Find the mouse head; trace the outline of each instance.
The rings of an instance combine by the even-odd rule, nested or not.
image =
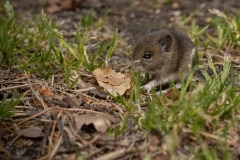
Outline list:
[[[142,72],[155,73],[166,67],[168,65],[170,65],[174,63],[174,57],[176,60],[176,56],[174,54],[174,50],[175,40],[174,36],[170,31],[166,30],[162,30],[160,31],[154,31],[150,32],[140,39],[134,49],[133,54],[133,60],[138,63],[136,63],[136,68],[142,71]]]

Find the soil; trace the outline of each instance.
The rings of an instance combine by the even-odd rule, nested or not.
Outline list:
[[[78,155],[83,155],[88,159],[116,159],[142,159],[146,158],[147,151],[155,154],[154,159],[158,159],[165,160],[170,159],[168,155],[158,150],[158,146],[160,146],[162,141],[161,136],[157,133],[152,133],[148,135],[140,130],[135,131],[133,121],[129,121],[124,136],[113,137],[105,133],[97,133],[93,126],[87,126],[78,136],[72,135],[73,140],[70,138],[71,123],[68,127],[62,126],[62,120],[56,118],[65,114],[66,122],[70,123],[71,115],[75,111],[65,110],[59,111],[52,109],[50,115],[45,114],[43,109],[35,109],[21,117],[10,118],[0,122],[0,159],[52,159],[51,154],[55,155],[53,159],[76,159]],[[122,43],[117,46],[114,54],[124,59],[128,50],[135,42],[138,37],[144,35],[148,29],[153,27],[159,29],[169,27],[176,27],[186,32],[189,29],[176,24],[181,23],[180,17],[192,16],[196,20],[197,24],[203,27],[208,24],[210,14],[208,10],[214,8],[227,12],[231,15],[238,13],[240,6],[240,1],[236,0],[183,0],[178,0],[161,3],[165,0],[136,0],[132,1],[128,0],[86,0],[79,6],[69,10],[62,10],[56,13],[48,14],[54,21],[60,24],[61,30],[70,33],[76,30],[76,24],[79,24],[79,17],[86,15],[91,11],[97,17],[102,17],[107,7],[108,11],[106,26],[106,31],[112,33],[118,28],[118,36]],[[78,108],[82,115],[90,112],[80,109],[90,109],[97,112],[103,112],[113,116],[115,120],[112,125],[116,125],[120,123],[126,110],[120,106],[113,104],[111,100],[104,101],[105,95],[101,98],[102,93],[98,93],[100,97],[93,97],[96,93],[90,92],[86,94],[79,95],[72,100],[65,96],[65,103],[59,104],[62,105],[73,103],[82,104],[83,108]],[[32,15],[39,15],[42,8],[47,9],[46,3],[42,0],[37,1],[29,0],[10,0],[14,6],[16,14],[20,20],[26,20],[31,19]],[[5,69],[1,69],[0,76],[0,81],[11,81],[21,76],[22,80],[21,84],[25,84],[24,75],[16,71]],[[23,137],[19,136],[18,131],[27,128],[32,124],[38,128],[31,128],[32,132],[36,131],[36,137],[27,136]],[[26,118],[34,115],[41,112],[41,119],[48,117],[54,117],[51,122],[41,120],[37,117],[35,122],[32,117],[28,122]],[[32,76],[30,81],[34,82],[49,83],[36,77]],[[62,138],[61,144],[56,143],[60,133],[66,132]],[[23,92],[29,88],[21,87],[18,91]],[[60,145],[56,154],[54,152],[55,145]],[[52,137],[52,146],[46,143]],[[37,132],[39,129],[48,136],[41,136],[41,132]],[[56,130],[52,136],[51,134],[54,126]],[[25,100],[25,103],[29,102],[31,100]],[[27,123],[21,122],[26,119]],[[50,103],[57,104],[51,100]],[[189,27],[192,22],[188,22]],[[81,102],[78,101],[81,97]]]

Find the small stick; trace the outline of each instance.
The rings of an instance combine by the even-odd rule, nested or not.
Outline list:
[[[76,92],[86,92],[97,89],[94,87],[88,87],[90,88],[85,88],[77,90],[71,90],[69,91]]]
[[[7,87],[0,89],[0,92],[10,90],[19,88],[28,86],[33,85],[35,84],[23,84],[25,85],[21,85],[15,86]],[[34,83],[37,84],[39,83]]]
[[[55,108],[53,107],[49,108],[48,108],[30,117],[24,119],[17,124],[21,124],[32,119],[37,117]]]
[[[104,114],[106,113],[91,110],[85,109],[70,108],[62,108],[50,107],[52,108],[48,108],[30,117],[24,119],[17,124],[21,124],[23,123],[39,116],[53,109],[55,110],[57,109],[65,111],[78,111],[87,112],[99,114]]]
[[[62,134],[58,139],[58,140],[53,149],[52,152],[51,152],[49,157],[48,158],[49,160],[53,159],[53,158],[57,152],[59,148],[62,141],[62,136],[63,138]]]
[[[122,149],[117,150],[106,154],[95,159],[98,160],[112,160],[117,159],[124,155],[125,154],[126,154],[127,149],[126,148],[122,148]]]

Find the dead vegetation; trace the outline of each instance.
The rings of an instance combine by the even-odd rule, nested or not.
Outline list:
[[[24,31],[20,37],[36,37],[32,40],[33,45],[26,49],[24,47],[32,41],[24,41],[23,46],[14,46],[19,53],[23,52],[24,56],[18,58],[24,59],[30,55],[42,53],[63,53],[64,63],[60,63],[62,59],[52,58],[54,54],[50,54],[49,60],[44,61],[44,55],[32,63],[28,64],[26,68],[20,69],[15,61],[3,62],[0,69],[0,101],[4,104],[11,104],[18,101],[10,117],[0,119],[0,159],[37,159],[41,160],[50,159],[96,159],[100,160],[121,159],[150,159],[157,160],[180,159],[238,159],[240,155],[239,97],[240,98],[238,74],[239,70],[239,29],[240,23],[238,9],[240,3],[235,0],[226,1],[205,1],[195,3],[191,1],[131,1],[95,0],[93,1],[76,1],[78,5],[67,5],[61,1],[61,5],[57,9],[49,5],[52,14],[46,15],[52,18],[50,22],[54,24],[60,24],[57,29],[48,24],[42,27],[52,31],[37,31],[35,23],[28,26],[32,34]],[[207,82],[199,82],[193,77],[192,81],[186,84],[188,89],[177,90],[173,88],[165,95],[146,95],[140,92],[138,78],[129,75],[131,68],[126,67],[130,61],[129,55],[135,38],[142,35],[149,28],[153,26],[157,28],[167,27],[174,27],[182,30],[191,36],[197,46],[202,63],[207,67],[213,63],[212,77],[207,77]],[[15,8],[16,16],[24,20],[32,18],[29,9],[37,15],[36,21],[39,22],[41,5],[30,0],[22,1],[11,1]],[[213,19],[231,8],[232,19]],[[231,63],[225,62],[229,54],[232,59]],[[115,91],[123,90],[118,98]],[[47,35],[53,35],[53,39],[48,41]],[[104,68],[107,63],[112,69]],[[212,7],[219,9],[211,12]],[[208,62],[213,57],[214,63]],[[216,25],[210,24],[210,20]],[[77,53],[81,49],[81,55]],[[233,27],[227,28],[228,24]]]

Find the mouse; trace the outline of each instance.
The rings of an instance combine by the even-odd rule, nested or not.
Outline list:
[[[154,87],[165,84],[170,82],[170,81],[175,83],[179,82],[183,79],[187,78],[191,70],[194,66],[198,64],[198,58],[196,50],[194,44],[189,37],[185,34],[179,31],[172,29],[164,29],[158,30],[154,29],[150,29],[146,34],[139,38],[134,47],[132,57],[135,70],[140,72],[149,74],[151,77],[155,77],[151,81],[141,87],[144,90],[148,92]],[[177,85],[178,88],[182,86]]]

